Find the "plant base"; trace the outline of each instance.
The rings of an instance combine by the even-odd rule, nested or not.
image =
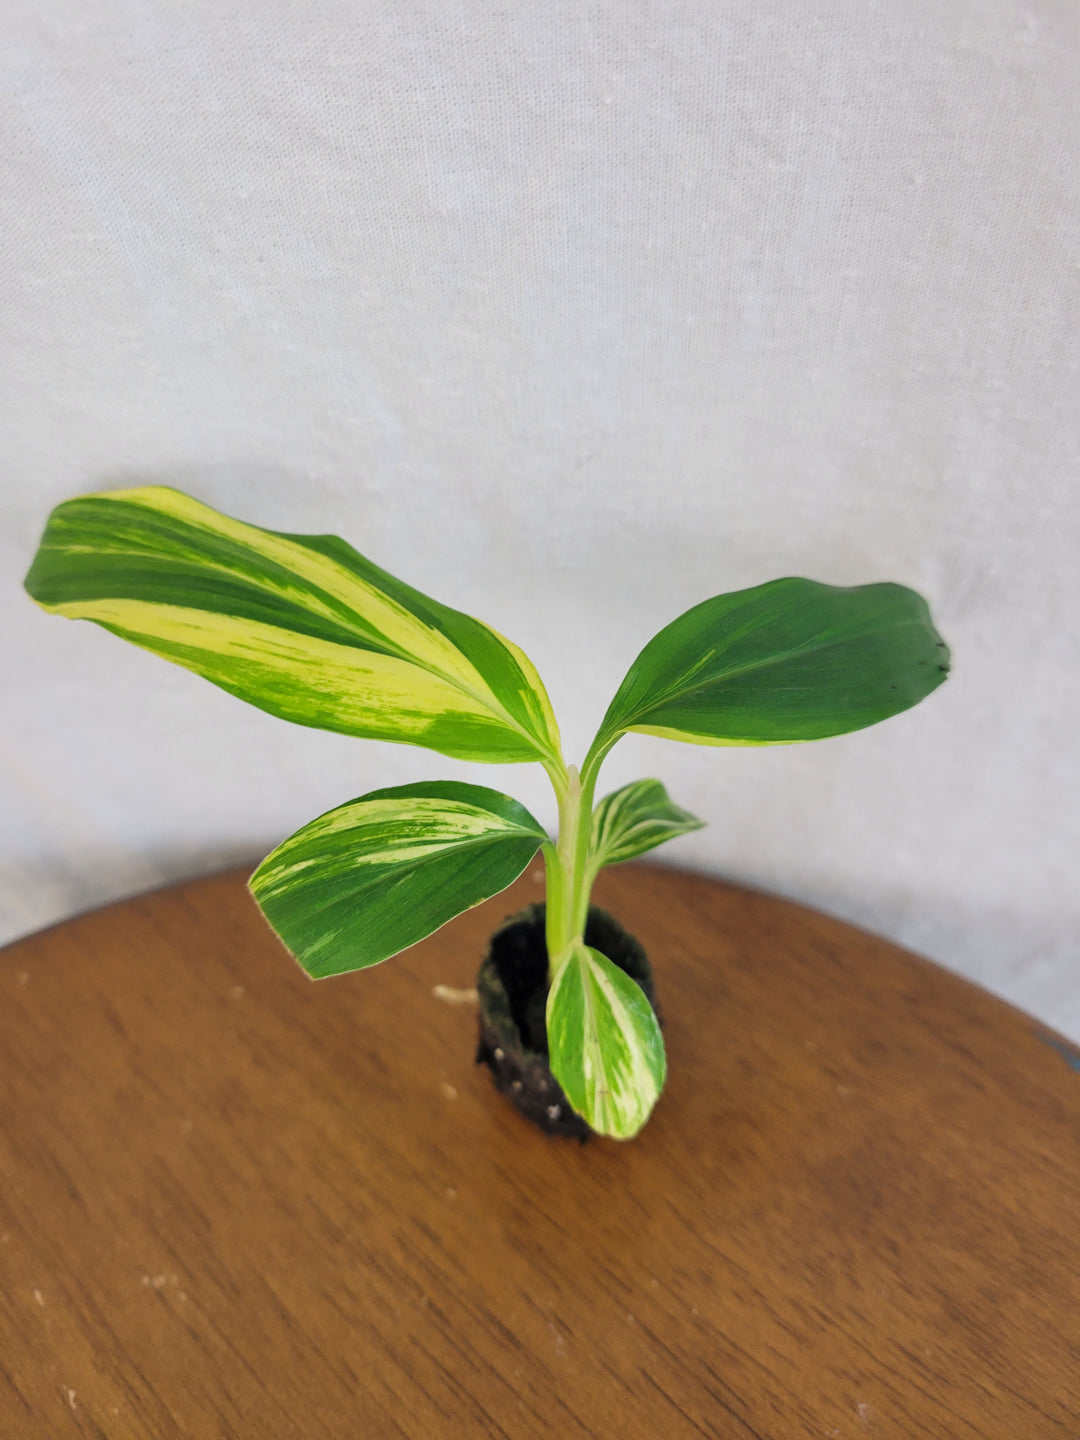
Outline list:
[[[548,987],[548,960],[545,936],[545,905],[537,903],[510,917],[492,937],[478,976],[480,1031],[477,1062],[489,1065],[498,1089],[508,1095],[520,1113],[551,1135],[572,1136],[584,1140],[594,1131],[571,1107],[549,1068],[545,1016]],[[642,945],[605,912],[591,906],[584,936],[586,944],[600,951],[639,984],[655,1010],[656,1006],[652,970]]]

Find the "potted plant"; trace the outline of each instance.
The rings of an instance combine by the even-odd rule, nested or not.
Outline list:
[[[706,745],[784,744],[862,729],[918,703],[945,679],[949,659],[924,601],[912,590],[888,582],[845,589],[791,577],[705,600],[667,625],[643,649],[618,688],[580,769],[563,758],[556,721],[540,677],[524,653],[489,627],[391,577],[337,537],[279,534],[231,519],[174,489],[150,487],[73,498],[54,509],[26,580],[29,594],[50,613],[91,620],[285,720],[353,735],[425,746],[455,758],[493,763],[532,761],[543,765],[557,797],[559,826],[555,840],[518,801],[493,789],[454,781],[429,781],[373,791],[310,821],[265,858],[250,878],[251,893],[278,936],[312,978],[376,965],[512,883],[541,848],[546,866],[547,900],[497,932],[480,977],[481,1053],[523,1110],[549,1129],[631,1138],[646,1121],[665,1083],[666,1062],[647,961],[640,946],[588,900],[600,868],[636,857],[703,823],[674,804],[656,779],[635,781],[593,805],[599,769],[612,747],[630,730]]]

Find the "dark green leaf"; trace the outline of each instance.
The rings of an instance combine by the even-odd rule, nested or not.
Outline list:
[[[695,743],[721,745],[773,744],[812,740],[864,728],[915,705],[943,682],[948,669],[948,653],[931,620],[926,602],[913,591],[889,582],[842,589],[799,578],[788,578],[707,600],[683,614],[652,639],[636,659],[610,706],[596,744],[606,750],[620,734],[632,730]]]

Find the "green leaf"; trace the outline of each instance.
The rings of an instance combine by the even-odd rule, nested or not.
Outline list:
[[[679,835],[703,828],[704,822],[672,803],[661,781],[642,778],[601,799],[593,814],[589,861],[591,870],[596,871],[605,866],[634,858]]]
[[[378,790],[330,811],[300,829],[264,859],[249,881],[253,896],[276,933],[309,974],[317,978],[374,965],[431,934],[450,919],[504,889],[520,875],[547,836],[536,820],[515,800],[492,789],[444,780]]]
[[[799,578],[788,578],[707,600],[683,614],[655,636],[638,656],[608,709],[594,748],[603,751],[629,730],[696,743],[718,745],[778,744],[817,739],[861,729],[913,706],[945,680],[949,653],[933,626],[926,602],[915,592],[890,582],[842,589]]]
[[[53,511],[25,585],[31,596],[50,612],[91,621],[204,677],[240,698],[289,721],[357,736],[422,745],[460,759],[494,762],[531,761],[559,755],[558,728],[541,680],[523,652],[481,622],[437,603],[384,572],[334,536],[288,536],[232,520],[171,488],[153,487],[93,495],[66,502]]]
[[[654,1011],[640,986],[599,951],[578,942],[555,975],[548,995],[546,1017],[550,1067],[572,1107],[598,1132],[621,1140],[633,1137],[645,1123],[662,1090],[667,1070],[662,1036]]]

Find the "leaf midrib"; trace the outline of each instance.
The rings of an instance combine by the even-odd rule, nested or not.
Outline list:
[[[667,703],[673,698],[681,698],[718,685],[722,685],[740,675],[781,663],[794,657],[813,653],[840,642],[834,637],[790,648],[761,660],[752,661],[723,672],[699,683],[681,688],[674,686],[645,708],[634,712],[633,717],[620,728],[627,729]],[[887,628],[898,629],[913,626],[922,627],[923,621],[914,618],[895,622]]]
[[[495,844],[507,839],[526,838],[535,840],[538,849],[549,838],[545,835],[539,837],[536,832],[519,827],[508,827],[501,830],[459,841],[448,841],[444,847],[435,854],[430,854],[410,862],[387,862],[394,867],[393,881],[398,882],[412,877],[428,863],[443,857],[449,853]],[[383,874],[358,882],[350,888],[350,895],[359,895],[381,884],[385,884],[391,877],[385,870]],[[347,897],[339,896],[332,901],[308,912],[316,916]],[[312,882],[305,880],[288,887],[295,889]],[[263,897],[268,901],[281,896],[280,889],[276,897],[269,893]],[[351,872],[344,870],[343,875],[356,874],[359,866]],[[314,884],[323,884],[316,874]]]

